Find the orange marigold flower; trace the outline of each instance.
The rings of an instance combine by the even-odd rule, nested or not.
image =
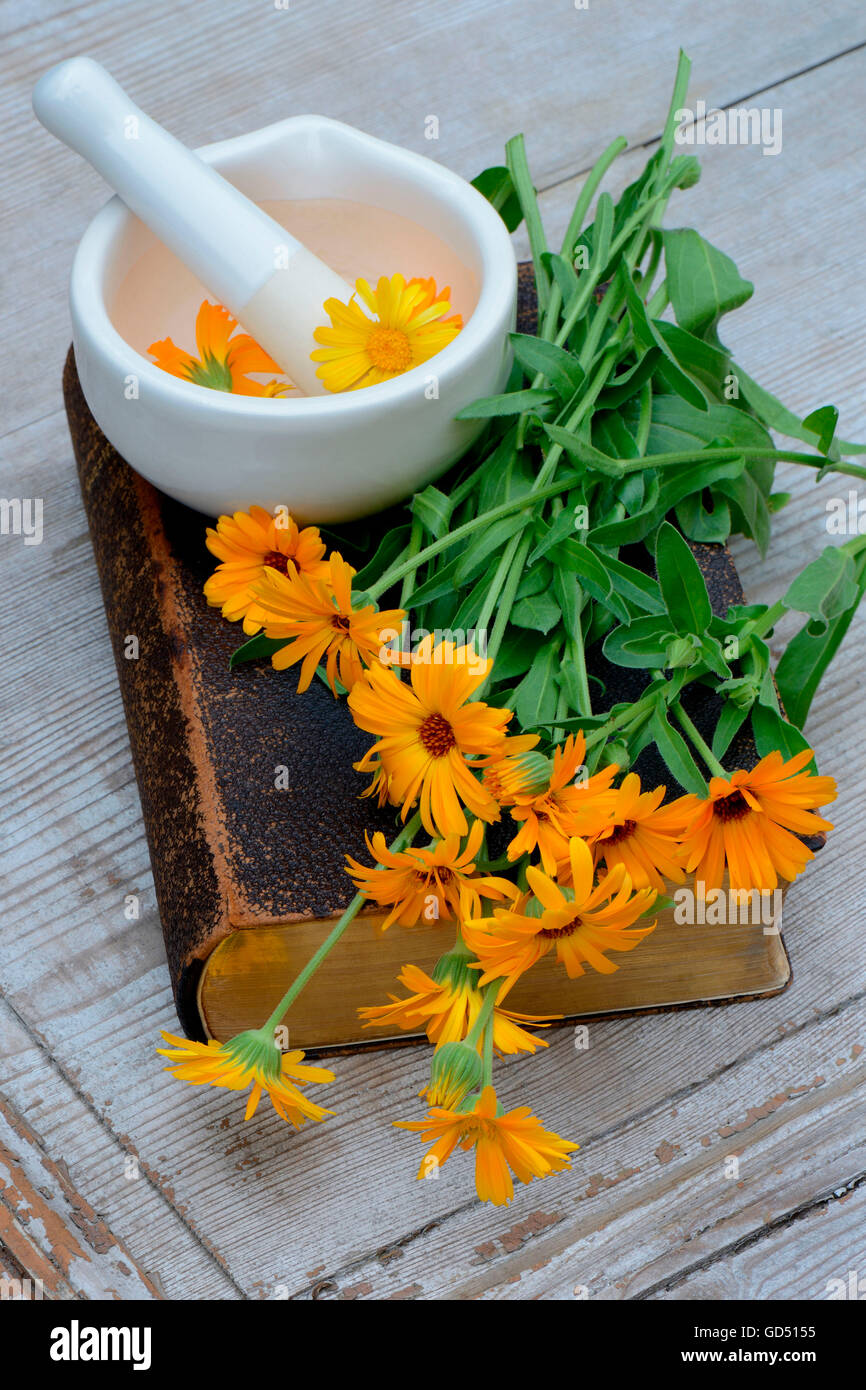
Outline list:
[[[282,369],[249,334],[240,333],[232,337],[238,322],[225,307],[204,300],[199,308],[195,328],[198,357],[180,348],[169,338],[152,343],[148,349],[158,367],[182,379],[207,388],[249,396],[278,396],[291,389],[291,383],[272,381],[264,385],[249,378],[246,373],[281,373]]]
[[[481,663],[471,646],[458,648],[448,641],[434,648],[432,635],[428,635],[415,651],[409,682],[403,681],[390,667],[371,667],[351,691],[349,703],[356,725],[379,738],[371,750],[387,779],[391,801],[402,805],[402,820],[418,800],[423,824],[431,836],[466,835],[469,828],[463,806],[486,823],[498,818],[498,805],[477,777],[470,759],[496,751],[503,741],[505,727],[513,712],[468,699],[483,682],[492,663]]]
[[[280,1054],[271,1038],[264,1037],[258,1030],[241,1033],[224,1043],[213,1041],[199,1043],[162,1031],[162,1038],[170,1047],[156,1050],[159,1054],[170,1059],[172,1064],[165,1069],[177,1078],[195,1085],[206,1084],[237,1091],[251,1087],[244,1117],[247,1121],[255,1112],[263,1092],[267,1094],[279,1117],[299,1128],[309,1119],[318,1121],[333,1113],[311,1102],[299,1088],[306,1082],[326,1083],[334,1080],[334,1073],[325,1068],[301,1064],[305,1055],[302,1050]]]
[[[369,900],[392,909],[382,924],[382,932],[395,922],[409,928],[423,921],[447,920],[455,916],[470,915],[480,910],[481,897],[496,899],[519,897],[517,887],[507,879],[476,874],[474,860],[481,846],[484,829],[482,822],[475,820],[462,852],[458,835],[449,836],[426,848],[410,847],[395,853],[389,849],[381,831],[366,837],[368,847],[380,866],[367,867],[347,855],[348,871],[356,886]]]
[[[436,966],[433,978],[416,965],[406,964],[398,976],[399,981],[410,994],[403,1000],[391,994],[389,1004],[359,1008],[359,1016],[365,1020],[365,1027],[386,1027],[415,1032],[425,1031],[429,1040],[438,1049],[449,1043],[462,1041],[471,1030],[482,1008],[484,994],[479,986],[476,971],[470,971],[468,958],[457,959],[447,956]],[[532,1053],[548,1044],[525,1029],[522,1025],[543,1026],[560,1015],[536,1016],[507,1010],[496,1005],[493,1012],[493,1044],[496,1051],[507,1056],[520,1052]]]
[[[640,777],[635,773],[629,773],[614,794],[615,798],[611,822],[588,841],[595,851],[596,864],[602,861],[608,871],[622,863],[636,889],[651,887],[663,893],[666,879],[682,883],[685,876],[681,864],[681,851],[678,838],[684,830],[686,816],[683,797],[667,805],[662,805],[666,789],[662,785],[649,792],[641,792]]]
[[[534,895],[514,908],[495,909],[493,917],[464,922],[463,939],[479,960],[481,972],[480,985],[501,977],[506,981],[504,996],[517,979],[552,949],[572,979],[583,974],[585,962],[601,973],[613,973],[618,967],[606,958],[604,951],[631,951],[656,926],[627,930],[653,903],[657,895],[653,888],[632,892],[632,884],[621,864],[611,871],[594,887],[592,854],[584,841],[574,836],[569,843],[570,886],[559,885],[534,865],[526,869],[527,881]]]
[[[506,849],[509,859],[514,861],[538,849],[546,873],[555,874],[557,862],[566,859],[570,837],[596,835],[611,818],[616,796],[610,785],[619,768],[614,764],[587,778],[575,781],[578,770],[584,766],[586,746],[583,734],[579,733],[554,750],[553,763],[540,772],[535,769],[532,755],[524,755],[525,774],[519,789],[513,785],[511,817],[522,827]]]
[[[809,836],[833,829],[832,824],[812,811],[833,801],[837,794],[835,779],[803,770],[815,755],[807,748],[786,761],[778,750],[764,757],[751,771],[737,770],[728,778],[712,777],[707,800],[690,795],[683,799],[687,822],[684,839],[686,868],[708,889],[720,888],[726,864],[733,890],[774,890],[780,877],[792,881],[815,855],[797,836]]]
[[[335,696],[337,672],[343,686],[350,691],[361,676],[366,662],[377,660],[382,644],[380,633],[405,617],[403,610],[377,610],[371,603],[354,609],[351,582],[354,571],[338,552],[332,552],[328,560],[329,571],[327,579],[316,579],[299,572],[285,575],[269,567],[252,590],[264,609],[262,624],[267,638],[287,638],[287,644],[273,653],[271,660],[275,669],[282,670],[301,662],[298,692],[307,690],[320,661],[325,657],[327,680]]]
[[[550,766],[549,761],[540,755],[528,756],[541,740],[538,734],[520,734],[506,737],[501,747],[488,757],[481,760],[483,783],[500,806],[512,804],[515,795],[525,790],[528,774],[542,766],[546,769]]]
[[[216,528],[207,527],[206,542],[208,548],[221,562],[203,588],[209,605],[221,607],[223,616],[232,622],[243,618],[243,632],[252,636],[261,629],[265,611],[253,592],[253,586],[261,581],[266,570],[272,569],[282,574],[304,573],[314,578],[327,578],[331,570],[324,559],[325,547],[317,527],[300,528],[288,513],[275,516],[258,506],[251,506],[248,512],[238,511],[233,516],[223,515],[218,520]]]
[[[418,1178],[427,1177],[432,1165],[441,1166],[457,1146],[466,1151],[474,1148],[476,1153],[475,1181],[479,1199],[503,1206],[515,1195],[511,1173],[521,1182],[527,1184],[535,1178],[544,1179],[552,1173],[570,1168],[569,1154],[580,1147],[545,1129],[527,1106],[503,1112],[492,1086],[486,1086],[470,1111],[462,1111],[433,1106],[424,1120],[395,1122],[397,1127],[420,1132],[425,1143],[434,1141],[421,1165]]]

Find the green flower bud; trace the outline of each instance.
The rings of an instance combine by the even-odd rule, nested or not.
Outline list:
[[[450,1042],[438,1049],[434,1054],[431,1066],[431,1080],[426,1092],[429,1105],[456,1109],[468,1094],[480,1090],[483,1078],[483,1067],[481,1058],[476,1050],[464,1042]]]

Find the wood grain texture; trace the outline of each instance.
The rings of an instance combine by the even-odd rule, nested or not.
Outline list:
[[[863,617],[854,626],[808,724],[823,767],[842,781],[834,836],[785,904],[794,983],[779,999],[695,1014],[593,1022],[584,1054],[561,1032],[543,1059],[518,1059],[502,1069],[504,1103],[531,1102],[547,1124],[583,1144],[572,1173],[522,1191],[507,1212],[478,1206],[467,1161],[451,1160],[437,1182],[414,1183],[418,1149],[388,1121],[413,1114],[427,1059],[421,1048],[341,1059],[328,1097],[338,1118],[294,1136],[263,1112],[245,1127],[233,1099],[182,1088],[159,1071],[151,1044],[174,1018],[124,721],[60,400],[60,370],[69,335],[64,296],[72,248],[104,194],[95,176],[31,122],[28,89],[48,63],[82,50],[104,60],[152,113],[192,144],[236,133],[304,109],[318,109],[425,152],[424,116],[440,115],[435,157],[466,175],[500,158],[503,138],[523,127],[551,228],[564,223],[579,173],[620,129],[637,145],[658,134],[679,42],[695,60],[692,94],[723,105],[750,95],[784,110],[784,150],[774,159],[750,148],[704,148],[702,183],[672,205],[669,224],[695,224],[735,258],[758,292],[723,332],[745,367],[801,411],[834,399],[847,437],[864,436],[862,278],[864,52],[866,14],[854,1],[818,7],[796,0],[709,7],[592,1],[588,11],[474,0],[425,5],[293,5],[287,14],[253,0],[204,7],[6,3],[0,122],[8,165],[5,241],[8,328],[1,345],[3,495],[45,498],[46,536],[40,547],[2,536],[3,894],[0,979],[15,1025],[3,1034],[3,1089],[140,1269],[153,1272],[169,1297],[573,1298],[576,1285],[607,1298],[825,1297],[827,1281],[860,1264],[862,1153],[854,1147],[864,1031],[860,1009],[866,868],[859,794],[866,772],[862,727]],[[738,545],[737,564],[750,599],[776,598],[802,563],[826,545],[825,500],[848,489],[784,467],[779,474],[794,500],[777,518],[769,561]],[[138,1154],[146,1186],[119,1177],[123,1154]],[[740,1158],[740,1179],[724,1177],[726,1156]],[[127,895],[139,897],[139,918],[124,916]]]

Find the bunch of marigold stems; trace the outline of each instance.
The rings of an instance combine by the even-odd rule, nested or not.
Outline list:
[[[163,1033],[170,1072],[186,1081],[248,1092],[246,1119],[266,1092],[278,1114],[297,1128],[333,1113],[309,1099],[304,1086],[333,1081],[331,1070],[304,1064],[303,1052],[281,1052],[275,1041],[292,1003],[365,903],[384,913],[380,931],[434,923],[442,934],[442,954],[430,975],[410,962],[399,974],[403,994],[360,1010],[366,1026],[426,1033],[434,1048],[423,1116],[394,1123],[419,1134],[427,1147],[418,1177],[436,1172],[456,1147],[475,1151],[476,1188],[481,1199],[504,1205],[521,1183],[568,1168],[576,1144],[546,1129],[527,1106],[504,1111],[493,1084],[495,1059],[548,1046],[541,1033],[553,1020],[508,1008],[512,987],[546,955],[573,980],[590,970],[608,974],[652,932],[666,883],[681,884],[692,874],[698,896],[720,891],[726,871],[732,891],[771,890],[800,873],[813,854],[800,838],[833,828],[814,810],[835,799],[834,779],[809,772],[811,749],[787,759],[775,751],[750,770],[716,768],[705,799],[691,793],[667,800],[665,786],[643,789],[639,776],[612,763],[589,776],[581,731],[543,748],[539,735],[515,729],[512,711],[480,700],[492,666],[471,648],[428,636],[410,651],[392,641],[406,614],[402,608],[380,610],[352,589],[354,571],[338,552],[327,553],[318,530],[256,508],[220,519],[207,544],[221,563],[204,588],[208,601],[245,630],[274,640],[272,664],[278,671],[298,667],[298,691],[307,689],[317,672],[335,694],[345,694],[353,721],[375,740],[356,768],[372,779],[361,793],[397,810],[399,828],[390,846],[381,831],[367,837],[368,863],[347,856],[347,873],[358,891],[338,923],[262,1026],[221,1043],[200,1044]],[[490,858],[489,840],[505,845],[497,860]]]

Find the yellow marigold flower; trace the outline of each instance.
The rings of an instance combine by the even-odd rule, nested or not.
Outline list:
[[[374,292],[364,278],[356,280],[356,291],[369,312],[365,313],[353,296],[347,305],[332,297],[325,301],[324,308],[331,320],[331,326],[317,328],[313,338],[324,346],[311,352],[311,360],[321,363],[316,373],[327,389],[334,392],[359,389],[386,381],[425,362],[451,342],[460,329],[461,322],[444,318],[451,306],[446,297],[434,298],[435,282],[431,292],[429,281],[414,280],[408,284],[401,274],[380,278]]]
[[[287,514],[275,517],[259,506],[252,506],[248,512],[238,511],[232,516],[224,515],[219,518],[216,528],[207,527],[206,542],[208,548],[221,562],[203,588],[209,605],[221,607],[223,616],[232,622],[243,618],[243,632],[252,636],[261,629],[265,611],[253,593],[253,586],[261,581],[266,570],[271,569],[283,574],[300,572],[318,579],[329,577],[330,569],[325,559],[325,546],[316,527],[300,529],[292,517]]]
[[[457,1145],[466,1152],[474,1147],[476,1154],[475,1180],[479,1199],[503,1206],[514,1196],[512,1172],[519,1181],[527,1184],[535,1178],[543,1179],[555,1172],[570,1168],[569,1154],[580,1147],[543,1128],[528,1106],[503,1113],[492,1086],[486,1086],[469,1111],[433,1107],[424,1120],[395,1122],[397,1127],[420,1132],[425,1143],[434,1141],[421,1165],[418,1178],[425,1178],[431,1170],[431,1165],[442,1166]]]
[[[280,1054],[273,1041],[257,1031],[242,1032],[224,1044],[214,1041],[199,1043],[162,1031],[162,1038],[170,1047],[157,1049],[158,1054],[168,1058],[173,1063],[165,1069],[177,1078],[195,1085],[206,1084],[237,1091],[251,1087],[244,1117],[246,1121],[255,1113],[263,1091],[268,1095],[278,1115],[299,1129],[309,1119],[319,1121],[334,1113],[310,1101],[299,1088],[306,1082],[326,1083],[334,1080],[334,1073],[325,1068],[301,1064],[305,1058],[302,1050]]]
[[[415,651],[409,682],[403,681],[390,667],[371,667],[351,691],[349,703],[356,725],[379,738],[371,749],[388,780],[389,799],[402,806],[403,821],[417,800],[425,829],[433,836],[466,835],[469,828],[463,806],[486,823],[498,819],[498,805],[477,777],[469,758],[492,753],[503,742],[505,727],[513,712],[467,700],[484,681],[491,662],[480,663],[471,647],[456,648],[450,641],[433,648],[433,637],[429,634]]]
[[[560,886],[534,865],[526,869],[527,881],[534,896],[515,908],[495,909],[493,917],[463,923],[464,940],[480,961],[481,985],[498,978],[506,980],[503,997],[517,979],[552,949],[572,979],[583,974],[585,962],[601,973],[613,973],[618,967],[606,958],[604,951],[631,951],[656,926],[627,930],[655,902],[656,890],[647,888],[635,892],[622,864],[617,866],[594,887],[592,854],[584,841],[574,836],[569,843],[570,886]]]
[[[443,958],[449,964],[438,963],[432,978],[417,965],[407,964],[400,973],[398,980],[411,994],[404,1000],[392,995],[390,1004],[359,1009],[359,1016],[364,1019],[366,1027],[396,1027],[404,1031],[426,1031],[429,1041],[439,1048],[449,1043],[462,1041],[472,1028],[481,1010],[484,996],[477,979],[477,971],[469,971],[466,958],[459,962],[453,956]],[[549,1044],[525,1030],[521,1024],[546,1026],[547,1022],[560,1016],[532,1016],[497,1007],[493,1011],[494,1028],[493,1041],[495,1050],[504,1056],[526,1051],[531,1053]]]
[[[181,349],[169,338],[152,343],[148,349],[158,367],[180,378],[208,388],[250,396],[278,396],[291,389],[291,383],[272,381],[265,385],[248,378],[247,373],[281,373],[282,369],[249,334],[240,333],[232,337],[238,322],[225,307],[204,300],[199,308],[195,328],[198,357]]]
[[[500,806],[512,804],[514,795],[524,790],[529,769],[534,767],[537,771],[541,755],[527,757],[540,741],[539,735],[521,734],[506,737],[500,748],[487,758],[482,760],[483,772],[483,783]],[[545,768],[549,765],[547,759],[541,759]]]
[[[474,860],[481,846],[484,826],[477,819],[473,823],[464,850],[460,850],[460,836],[451,835],[426,848],[410,847],[395,853],[390,850],[381,831],[366,837],[369,849],[381,867],[367,867],[347,855],[348,871],[356,886],[369,900],[392,909],[382,924],[383,931],[395,922],[409,928],[423,921],[448,920],[456,916],[471,915],[480,910],[481,896],[498,900],[520,896],[516,886],[507,879],[476,875]]]
[[[635,889],[651,887],[662,893],[665,887],[665,878],[680,883],[684,881],[679,840],[685,825],[683,798],[662,806],[666,788],[662,785],[649,792],[641,792],[640,777],[635,773],[629,773],[614,794],[615,798],[611,822],[588,841],[595,851],[596,864],[603,862],[608,872],[622,863]]]
[[[737,770],[728,778],[712,777],[707,800],[690,795],[682,799],[687,821],[684,839],[686,868],[708,889],[720,888],[726,864],[732,890],[775,890],[779,877],[793,881],[814,854],[798,837],[832,830],[832,824],[812,811],[833,801],[837,794],[835,779],[803,771],[814,755],[806,749],[786,761],[777,750],[764,757],[751,771]]]
[[[507,848],[508,859],[514,861],[538,849],[545,871],[552,876],[558,862],[567,858],[569,839],[574,836],[587,837],[598,833],[611,818],[616,796],[610,785],[619,768],[614,764],[583,780],[575,781],[578,770],[584,766],[586,746],[583,734],[579,733],[554,750],[553,762],[539,775],[531,755],[524,755],[524,776],[513,779],[511,784],[512,818],[520,824],[520,829]]]
[[[365,661],[376,661],[382,645],[380,633],[405,617],[403,610],[377,610],[372,603],[354,609],[351,582],[354,571],[337,551],[329,556],[327,579],[316,579],[300,572],[284,575],[269,567],[252,590],[264,609],[262,622],[265,635],[270,638],[287,638],[287,644],[272,654],[272,665],[280,671],[301,662],[298,691],[307,690],[320,661],[325,657],[327,680],[335,696],[337,672],[345,689],[350,691],[362,674]]]

